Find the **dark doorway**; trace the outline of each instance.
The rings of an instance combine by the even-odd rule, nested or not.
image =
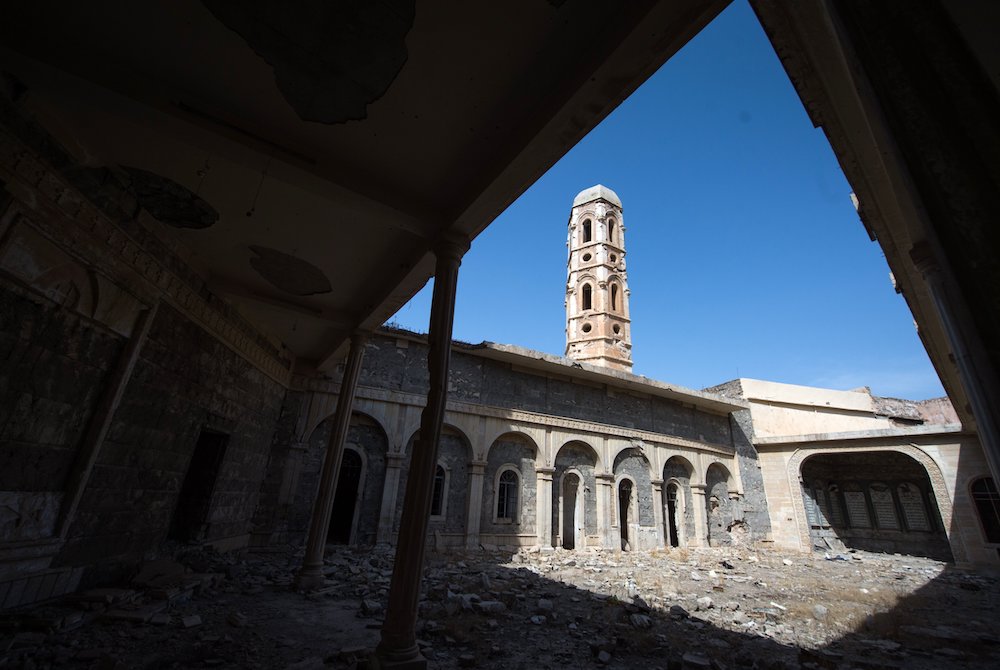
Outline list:
[[[202,429],[194,448],[184,480],[181,487],[167,539],[183,542],[191,542],[199,540],[203,535],[210,508],[211,500],[229,439],[228,435],[210,430]]]
[[[677,512],[678,492],[678,488],[676,484],[670,484],[667,489],[667,525],[669,546],[674,547],[679,547],[679,538]]]
[[[345,449],[342,458],[328,532],[327,542],[341,544],[350,544],[354,522],[358,493],[360,487],[362,470],[362,461],[360,455],[352,449]]]
[[[632,494],[632,482],[626,479],[621,481],[619,485],[619,521],[620,529],[621,549],[625,551],[631,550],[629,535],[629,512]]]
[[[563,508],[562,513],[563,517],[562,540],[562,545],[564,549],[571,550],[575,548],[576,540],[576,528],[577,522],[576,517],[578,492],[580,481],[579,477],[574,474],[567,474],[563,483]]]

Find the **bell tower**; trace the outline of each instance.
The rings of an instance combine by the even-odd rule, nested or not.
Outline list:
[[[630,323],[628,302],[629,294],[625,265],[624,227],[621,201],[613,191],[602,185],[597,185],[580,192],[574,199],[568,225],[568,271],[566,301],[566,356],[576,360],[628,372],[632,371]]]

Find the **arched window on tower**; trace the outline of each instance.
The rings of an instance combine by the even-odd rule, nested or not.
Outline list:
[[[588,310],[592,309],[592,287],[588,284],[584,284],[582,288],[582,310]]]
[[[613,244],[616,244],[615,238],[616,230],[616,222],[614,218],[608,218],[608,241]]]
[[[974,481],[971,486],[972,497],[977,510],[987,543],[993,544],[1000,543],[1000,493],[991,477],[984,477]]]
[[[612,283],[610,290],[610,297],[611,307],[612,311],[618,311],[618,295],[619,291],[617,283]]]
[[[587,243],[592,240],[592,221],[588,219],[583,222],[583,237],[582,242]]]

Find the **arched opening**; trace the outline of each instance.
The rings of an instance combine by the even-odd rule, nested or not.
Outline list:
[[[438,464],[436,468],[432,492],[431,511],[431,516],[443,516],[444,512],[445,491],[445,487],[447,475],[445,469],[442,465]]]
[[[379,522],[384,488],[388,447],[388,437],[378,420],[367,414],[355,411],[352,415],[338,475],[337,499],[345,489],[339,483],[341,477],[346,477],[353,458],[348,452],[352,451],[360,459],[361,467],[354,500],[354,512],[343,523],[350,523],[349,540],[329,540],[333,541],[346,541],[354,545],[372,545],[379,541],[380,534],[391,533],[391,526],[381,527]],[[316,469],[297,468],[285,484],[295,497],[295,505],[303,509],[312,509],[315,490],[312,477],[318,477],[323,458],[308,461],[315,465]],[[332,414],[319,422],[312,431],[308,440],[310,452],[318,454],[326,452],[333,426]],[[338,523],[339,512],[334,507],[328,538],[332,535],[332,525]]]
[[[970,487],[973,501],[977,511],[986,542],[992,544],[1000,544],[1000,494],[992,477],[984,477],[974,481]]]
[[[582,310],[588,310],[592,309],[592,287],[588,284],[584,284],[582,287]]]
[[[480,539],[481,543],[509,547],[518,547],[520,541],[519,536],[536,533],[538,513],[536,463],[537,447],[530,438],[520,432],[509,432],[501,435],[494,440],[488,452],[483,481],[483,501],[480,520]]]
[[[731,477],[729,471],[722,465],[718,463],[711,463],[706,472],[706,496],[708,527],[708,541],[710,546],[723,546],[731,544],[732,539],[728,532],[734,517],[734,512],[730,495],[730,485]]]
[[[680,547],[680,536],[678,528],[678,509],[680,493],[677,483],[672,482],[667,486],[666,495],[666,525],[668,543],[670,547]]]
[[[551,547],[582,548],[587,546],[588,540],[597,541],[598,529],[598,517],[596,491],[596,473],[600,462],[596,452],[588,443],[577,440],[565,443],[557,452],[553,463],[554,467],[551,508],[551,526],[552,532]]]
[[[817,552],[853,548],[869,551],[918,555],[943,560],[954,560],[929,477],[925,467],[906,454],[893,451],[816,454],[806,458],[800,467],[802,497],[811,544]]]
[[[629,512],[631,507],[633,488],[632,481],[625,479],[620,482],[618,496],[619,520],[621,547],[622,551],[631,551],[631,544],[629,534],[629,526],[631,521]]]
[[[519,481],[516,471],[512,469],[507,469],[502,472],[499,478],[497,488],[497,521],[515,522],[517,518]]]
[[[609,217],[608,222],[608,241],[613,244],[617,243],[615,237],[616,235],[616,222],[614,218]]]
[[[619,291],[617,283],[612,283],[610,291],[611,305],[612,311],[618,311],[618,293]]]
[[[588,219],[583,222],[583,243],[587,243],[591,242],[592,238],[592,221]]]
[[[356,516],[358,500],[361,487],[363,471],[363,462],[359,453],[351,448],[345,448],[342,458],[328,531],[327,541],[336,544],[347,544],[351,543]]]
[[[579,476],[574,473],[568,473],[563,479],[561,496],[562,500],[561,510],[562,514],[561,534],[563,548],[569,550],[575,549],[577,545],[577,537],[579,533],[578,523],[579,519],[578,504],[581,498],[580,493],[580,486],[581,482]]]
[[[442,426],[438,450],[431,493],[430,518],[428,529],[429,536],[440,535],[445,543],[459,543],[459,537],[467,531],[469,482],[469,464],[472,459],[472,451],[469,440],[457,427],[446,424]],[[392,529],[398,533],[414,445],[421,438],[418,430],[408,441],[396,488],[395,509]]]
[[[663,481],[667,482],[666,499],[664,506],[664,534],[671,546],[683,547],[688,545],[690,538],[695,538],[695,511],[690,483],[694,470],[692,464],[682,456],[672,456],[665,462],[663,470]],[[673,507],[671,507],[671,489],[673,493]],[[672,536],[676,536],[676,544],[673,543]]]

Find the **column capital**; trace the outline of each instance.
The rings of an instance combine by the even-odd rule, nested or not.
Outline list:
[[[705,495],[707,487],[705,484],[691,484],[689,487],[692,493],[699,495]]]
[[[449,232],[442,235],[433,242],[432,249],[433,253],[440,259],[461,260],[464,255],[469,249],[471,245],[470,240],[465,236]]]
[[[555,471],[555,467],[536,466],[535,470],[537,475],[541,476],[546,475],[551,479]]]
[[[388,467],[401,467],[405,459],[405,454],[397,453],[389,453],[386,457],[386,463]]]
[[[484,473],[487,462],[483,461],[471,461],[469,464],[469,473],[472,474],[483,475]]]
[[[609,485],[609,486],[614,484],[615,477],[614,474],[603,473],[601,474],[596,474],[595,478],[598,484]]]
[[[660,479],[652,479],[651,482],[652,486],[658,488],[662,488],[664,483],[664,480]]]

